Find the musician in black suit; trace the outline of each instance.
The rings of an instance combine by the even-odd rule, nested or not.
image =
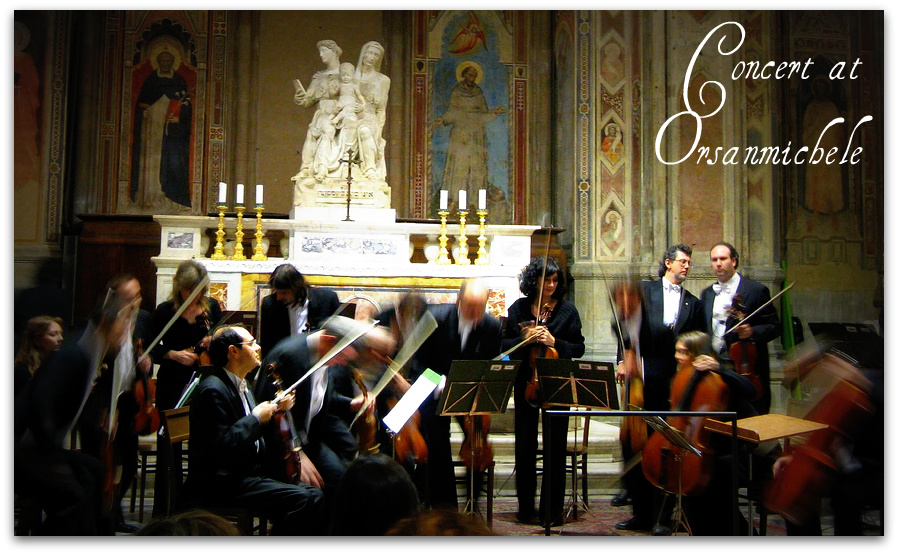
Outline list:
[[[501,324],[498,319],[486,312],[488,290],[480,280],[473,279],[464,281],[459,291],[456,304],[441,304],[428,307],[439,326],[418,351],[417,362],[419,368],[429,368],[440,375],[447,375],[453,360],[484,360],[493,358],[500,353],[501,341]],[[437,410],[440,387],[422,404],[419,411],[422,417],[421,428],[428,446],[427,485],[430,495],[424,500],[434,507],[458,508],[458,503],[450,443],[450,418],[439,416]],[[415,381],[416,375],[410,380]]]
[[[782,328],[774,306],[770,303],[744,323],[740,324],[730,333],[724,337],[725,332],[736,325],[740,320],[728,311],[736,294],[744,309],[743,315],[747,316],[769,301],[771,297],[768,286],[738,274],[739,256],[732,244],[720,242],[711,247],[710,254],[712,268],[718,281],[701,292],[703,325],[712,336],[712,348],[725,360],[729,360],[728,350],[733,343],[742,340],[748,340],[754,343],[757,353],[754,370],[761,380],[761,398],[753,404],[760,415],[769,413],[771,402],[769,356],[767,343],[780,336]]]
[[[246,375],[258,365],[260,348],[250,333],[241,327],[225,326],[215,331],[209,346],[210,360],[214,366],[198,385],[192,397],[189,416],[191,430],[187,490],[192,501],[205,508],[246,507],[267,517],[273,524],[271,533],[281,535],[301,534],[310,535],[322,533],[323,493],[319,488],[303,483],[296,485],[286,484],[264,476],[262,463],[265,450],[263,430],[278,409],[292,409],[294,397],[288,394],[280,404],[265,401],[257,404],[245,381]]]
[[[263,357],[267,356],[277,343],[286,337],[319,328],[322,322],[335,313],[341,305],[335,291],[325,288],[317,288],[309,287],[301,273],[291,264],[282,264],[275,268],[268,281],[274,292],[262,300],[260,328],[260,342]]]
[[[691,265],[691,248],[683,243],[668,248],[661,259],[658,274],[661,279],[640,282],[643,300],[638,317],[619,322],[622,327],[630,327],[629,334],[637,356],[636,374],[629,376],[642,379],[644,386],[644,409],[653,411],[670,409],[669,402],[670,382],[676,372],[675,345],[677,336],[686,331],[702,329],[700,306],[697,298],[683,287]],[[633,505],[633,518],[617,523],[615,527],[625,530],[650,530],[657,519],[653,533],[662,535],[668,533],[669,510],[662,510],[662,499],[656,493],[656,489],[645,478],[641,466],[637,465],[623,477]],[[630,370],[626,367],[619,343],[617,378],[622,381]],[[630,459],[634,454],[624,445],[624,459]]]

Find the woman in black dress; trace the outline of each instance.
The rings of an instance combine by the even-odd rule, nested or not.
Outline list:
[[[199,351],[208,345],[209,331],[221,318],[221,310],[217,301],[208,297],[208,285],[174,322],[151,352],[152,360],[159,365],[156,387],[156,405],[159,410],[173,409],[194,372],[199,366]],[[171,319],[191,293],[207,274],[205,267],[195,260],[187,260],[179,265],[174,277],[171,298],[157,306],[150,323],[150,336],[156,337]]]
[[[525,397],[525,390],[533,371],[530,364],[531,352],[534,348],[555,348],[559,358],[570,359],[581,357],[586,352],[580,317],[575,305],[563,299],[567,289],[566,275],[554,258],[535,258],[522,272],[520,289],[524,296],[510,306],[504,332],[503,351],[534,335],[534,346],[521,348],[511,354],[511,358],[522,360],[514,385],[515,411],[515,455],[518,508],[517,520],[523,523],[537,523],[535,504],[539,409],[531,405]],[[561,523],[565,491],[565,471],[553,471],[551,502],[541,493],[539,518],[543,524],[548,520],[552,525]],[[555,417],[551,419],[553,437],[560,439],[552,441],[551,452],[553,467],[561,468],[565,466],[566,441],[568,426],[568,417]],[[543,493],[547,483],[543,480]]]

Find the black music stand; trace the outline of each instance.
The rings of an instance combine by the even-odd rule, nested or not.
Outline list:
[[[520,361],[468,360],[455,360],[451,365],[446,384],[438,403],[438,414],[444,416],[465,416],[499,414],[505,412],[510,398],[515,377]],[[472,455],[471,464],[467,469],[470,477],[465,513],[474,513],[474,472]]]
[[[616,389],[614,365],[608,362],[562,359],[536,358],[536,370],[540,385],[540,395],[543,407],[583,407],[593,410],[617,410],[619,405]],[[578,496],[578,492],[574,486],[571,504],[567,512],[576,514],[578,508],[588,512],[588,508]],[[550,450],[544,431],[543,441],[544,479],[550,478],[549,467]],[[543,419],[544,430],[549,423],[548,419]],[[562,438],[557,440],[568,440],[566,435]]]

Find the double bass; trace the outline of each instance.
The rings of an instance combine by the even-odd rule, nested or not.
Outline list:
[[[661,432],[654,433],[648,439],[642,452],[642,465],[645,476],[654,485],[670,493],[688,495],[701,493],[710,482],[714,460],[712,451],[709,446],[710,432],[704,428],[704,416],[671,416],[666,419],[667,423],[689,442],[700,454],[689,451],[672,444]],[[671,384],[670,403],[678,411],[694,411],[698,412],[723,411],[728,407],[729,391],[721,376],[714,372],[696,370],[693,363],[680,367]]]

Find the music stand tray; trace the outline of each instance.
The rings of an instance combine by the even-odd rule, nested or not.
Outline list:
[[[616,394],[615,369],[612,363],[580,360],[536,358],[536,370],[540,384],[542,403],[543,407],[559,406],[572,407],[585,407],[601,410],[619,410],[619,402]]]
[[[512,388],[520,361],[468,360],[455,360],[451,365],[446,384],[438,404],[438,413],[443,416],[500,414],[505,412],[512,392]]]

